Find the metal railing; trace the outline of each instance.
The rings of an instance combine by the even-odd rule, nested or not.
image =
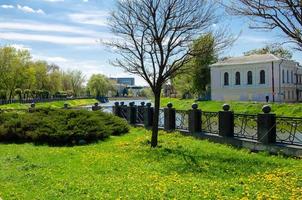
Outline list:
[[[299,146],[302,146],[302,118],[284,117],[280,117],[276,117],[276,124],[272,125],[272,128],[276,128],[276,143],[281,144],[287,144]],[[248,114],[236,114],[232,113],[234,118],[233,135],[232,137],[239,138],[247,139],[259,142],[262,137],[258,138],[259,132],[258,115]],[[208,133],[216,135],[220,135],[219,124],[219,112],[205,112],[203,111],[201,115],[201,131],[204,133]],[[180,130],[189,131],[189,111],[185,110],[175,110],[175,129]],[[136,123],[139,124],[144,124],[144,111],[146,107],[142,106],[137,106]],[[159,109],[159,117],[158,128],[165,128],[165,118],[164,109]],[[121,117],[127,120],[128,115],[128,111],[127,106],[123,105],[121,108]],[[109,113],[114,111],[111,107],[110,112],[108,108],[106,109]]]
[[[218,118],[218,112],[202,112],[202,131],[206,133],[217,134],[219,133]]]
[[[188,130],[189,128],[189,116],[188,111],[182,110],[176,110],[175,121],[176,119],[175,123],[176,129],[183,130]]]
[[[159,112],[159,116],[158,127],[163,128],[164,126],[164,109],[160,109]]]
[[[278,143],[296,145],[302,145],[302,118],[282,117],[276,117],[276,142]]]
[[[257,140],[257,115],[243,114],[234,114],[234,136],[240,138],[245,138],[255,140]]]
[[[144,107],[142,106],[138,106],[137,109],[137,113],[136,120],[137,124],[144,124]]]

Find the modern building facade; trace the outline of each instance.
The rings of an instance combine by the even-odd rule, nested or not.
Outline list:
[[[271,54],[266,54],[262,55],[255,55],[230,58],[211,65],[211,96],[212,100],[222,100],[220,101],[228,100],[251,101],[266,101],[267,99],[271,102],[296,102],[302,100],[302,69],[297,62],[290,60],[279,58]]]
[[[122,77],[124,78],[110,78],[111,80],[115,80],[117,83],[118,84],[129,86],[134,86],[135,84],[135,79],[133,78],[126,78]]]

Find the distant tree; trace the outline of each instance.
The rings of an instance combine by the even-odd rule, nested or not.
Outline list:
[[[114,88],[112,84],[109,79],[105,76],[101,74],[93,74],[89,80],[87,86],[89,90],[89,93],[92,94],[97,97],[103,97],[108,95],[108,92],[113,90]]]
[[[296,48],[302,52],[302,0],[232,0],[226,2],[229,2],[225,4],[229,13],[233,15],[241,16],[245,16],[249,18],[251,22],[250,28],[266,30],[278,30],[286,36],[285,42],[288,42],[296,44]]]
[[[69,73],[62,71],[61,74],[61,82],[62,90],[65,91],[72,90],[71,81],[71,77]]]
[[[23,72],[27,63],[30,59],[30,55],[28,51],[24,50],[18,50],[12,47],[2,47],[4,48],[0,48],[0,81],[1,85],[0,87],[7,92],[7,96],[10,101],[14,96],[14,92],[17,86],[21,84],[23,80]]]
[[[35,69],[35,74],[36,84],[35,89],[37,90],[41,90],[45,89],[49,86],[50,82],[48,74],[48,66],[47,62],[43,61],[37,61],[32,63],[32,67],[33,65]]]
[[[247,55],[260,54],[268,54],[268,53],[272,54],[281,58],[287,59],[291,60],[293,55],[292,55],[291,51],[288,50],[277,44],[270,44],[272,45],[267,45],[264,47],[259,49],[255,49],[245,52],[244,51],[244,55],[249,56]]]
[[[71,86],[74,96],[76,96],[77,97],[83,88],[83,84],[85,80],[85,77],[81,71],[77,70],[73,70],[73,71],[66,72],[69,74],[70,78]]]
[[[30,98],[31,94],[31,90],[29,89],[25,89],[23,93],[24,97],[24,99],[28,99],[27,100]]]
[[[217,22],[217,18],[215,15],[214,1],[188,0],[120,0],[117,4],[117,8],[112,14],[110,20],[110,26],[113,33],[122,39],[116,41],[109,44],[120,55],[113,64],[126,70],[127,72],[141,76],[149,85],[153,92],[155,101],[155,107],[153,123],[157,125],[159,118],[159,111],[162,86],[174,76],[179,73],[183,72],[183,67],[189,60],[192,53],[190,46],[193,40],[199,35],[212,27],[212,24]],[[151,146],[156,147],[158,143],[158,126],[154,125],[152,131]]]
[[[48,72],[49,80],[49,84],[47,88],[51,93],[52,94],[56,93],[56,92],[61,90],[62,86],[61,76],[61,72],[60,72],[59,68],[56,68],[52,70],[53,71]]]
[[[20,101],[21,99],[22,101],[22,90],[19,88],[17,88],[17,90],[16,88],[14,92],[16,96],[17,95]]]
[[[124,87],[122,95],[124,98],[124,96],[128,96],[128,90],[129,89],[125,88]]]

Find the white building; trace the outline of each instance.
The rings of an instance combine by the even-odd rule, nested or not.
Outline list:
[[[301,80],[302,74],[302,69],[296,61],[282,59],[270,54],[265,54],[263,55],[254,55],[230,58],[211,65],[211,92],[212,100],[229,100],[252,101],[265,101],[268,96],[269,101],[284,102],[294,102],[302,100],[302,84]]]

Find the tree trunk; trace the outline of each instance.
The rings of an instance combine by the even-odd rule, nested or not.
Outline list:
[[[12,99],[13,91],[11,89],[9,92],[9,101],[13,100]]]
[[[159,116],[160,102],[161,90],[157,91],[157,89],[155,93],[154,92],[155,101],[154,112],[153,119],[152,136],[151,143],[151,147],[155,148],[156,146],[157,148],[158,140],[158,128]]]

